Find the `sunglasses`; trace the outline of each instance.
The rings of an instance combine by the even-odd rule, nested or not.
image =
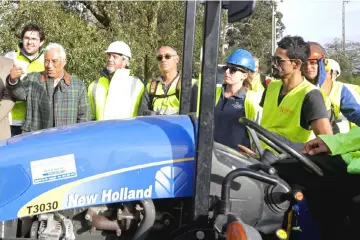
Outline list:
[[[233,66],[226,66],[228,65],[224,66],[221,68],[225,71],[224,72],[228,71],[226,70],[229,69],[231,74],[233,74],[237,72],[238,71],[242,72],[243,73],[247,73],[247,71],[243,69]]]
[[[167,60],[171,59],[172,56],[177,56],[175,55],[169,54],[165,54],[163,55],[159,55],[156,57],[157,61],[162,61],[163,57],[164,58]]]
[[[271,62],[275,64],[276,65],[280,65],[282,61],[294,61],[298,59],[284,59],[278,56],[272,56],[271,58]]]

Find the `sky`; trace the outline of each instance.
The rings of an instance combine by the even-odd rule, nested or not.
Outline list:
[[[284,0],[283,3],[279,3],[279,11],[283,13],[283,22],[286,28],[283,36],[288,34],[293,35],[300,35],[307,41],[314,41],[323,44],[332,42],[333,39],[337,38],[342,39],[342,0]],[[360,0],[351,0],[345,4],[345,37],[346,41],[360,41]]]

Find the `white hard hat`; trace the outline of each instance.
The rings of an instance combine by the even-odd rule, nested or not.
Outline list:
[[[105,52],[108,53],[115,53],[123,55],[128,57],[131,58],[131,52],[130,48],[125,42],[121,41],[116,41],[112,43],[111,43],[108,48]]]
[[[327,63],[330,70],[336,71],[338,72],[337,77],[339,76],[341,72],[339,63],[332,59],[328,59],[328,63]]]

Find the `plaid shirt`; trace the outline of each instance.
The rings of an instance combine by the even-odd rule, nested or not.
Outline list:
[[[87,89],[85,85],[81,80],[66,73],[54,89],[54,80],[46,76],[45,72],[34,72],[29,74],[22,80],[20,80],[14,85],[9,84],[9,78],[6,80],[8,81],[7,85],[10,95],[16,100],[24,100],[27,102],[27,106],[25,120],[22,126],[24,132],[36,131],[42,129],[43,129],[90,121],[91,119],[91,110],[87,94]]]

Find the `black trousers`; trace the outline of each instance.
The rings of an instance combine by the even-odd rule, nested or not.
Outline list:
[[[355,217],[360,214],[359,207],[360,203],[355,204],[352,199],[355,196],[360,194],[360,175],[351,175],[347,173],[347,167],[341,156],[330,156],[326,154],[312,156],[306,156],[312,161],[320,167],[324,171],[324,176],[318,176],[306,167],[302,163],[295,159],[287,159],[276,162],[273,166],[277,169],[279,176],[287,182],[291,186],[295,186],[303,191],[305,197],[308,201],[310,210],[315,220],[319,223],[322,239],[360,239],[359,235],[354,231],[360,226],[358,220],[359,216]],[[343,228],[351,223],[347,229]]]
[[[11,126],[11,135],[12,137],[18,135],[22,134],[22,131],[21,126]]]

